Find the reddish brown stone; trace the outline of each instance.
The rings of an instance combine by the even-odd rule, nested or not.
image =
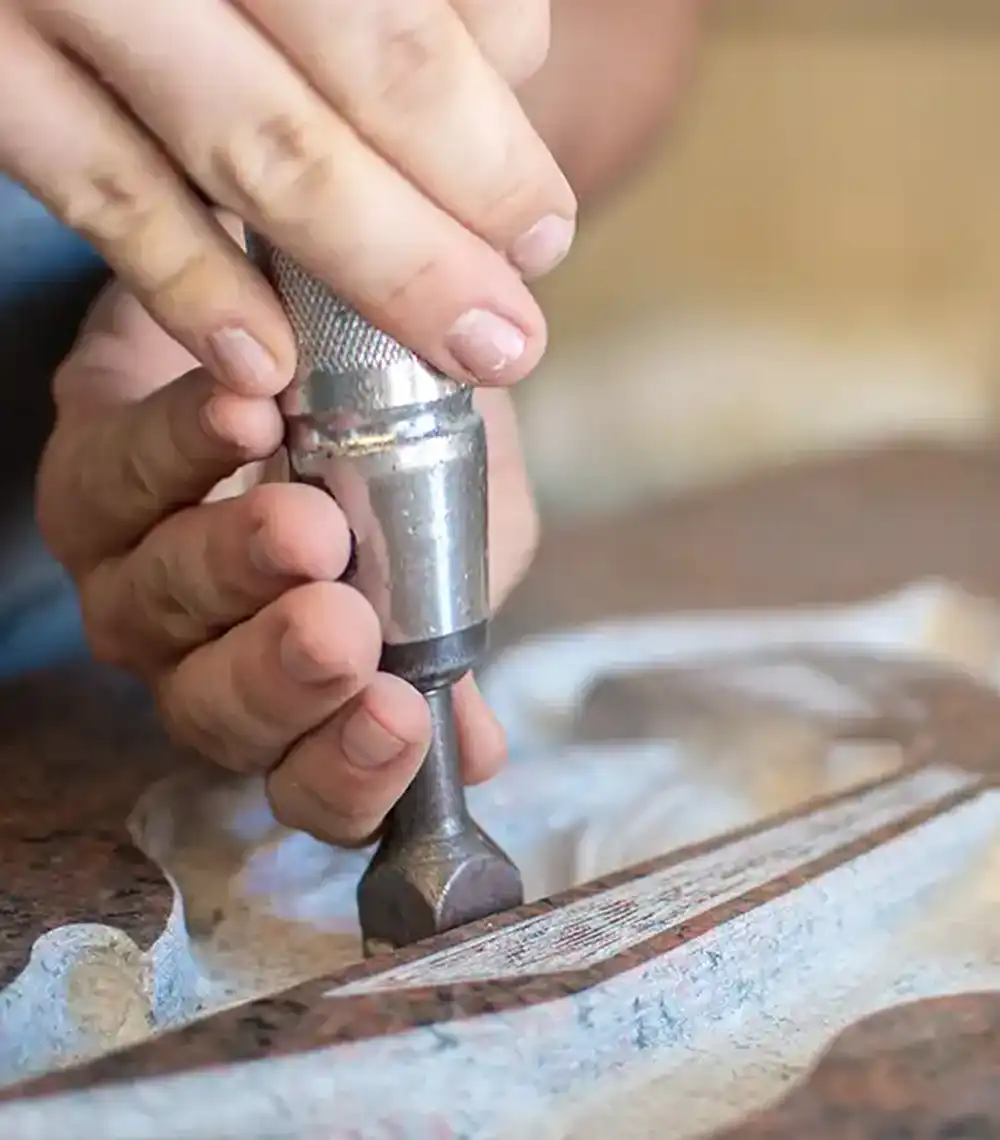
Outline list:
[[[0,769],[3,789],[0,813],[0,987],[8,984],[25,965],[33,943],[46,931],[67,923],[103,922],[121,929],[145,950],[162,931],[173,902],[172,890],[161,873],[132,843],[124,823],[142,791],[184,761],[164,741],[144,695],[124,679],[101,669],[79,668],[28,677],[0,687]]]
[[[1000,495],[1000,460],[988,454],[913,448],[801,466],[547,539],[535,570],[500,622],[498,641],[601,617],[678,609],[856,601],[926,575],[943,577],[1000,599],[1000,527],[993,523]],[[35,936],[55,925],[86,918],[120,925],[145,945],[160,931],[169,901],[165,882],[129,850],[120,823],[141,789],[175,762],[140,704],[95,676],[27,681],[0,700],[5,775],[15,786],[0,833],[5,872],[5,912],[18,920],[0,935],[0,966],[16,971]],[[875,1140],[1000,1135],[1000,1074],[997,1067],[997,997],[984,995],[896,1010],[858,1026],[836,1044],[809,1083],[731,1137],[823,1136]],[[342,999],[323,999],[331,978],[225,1013],[82,1070],[7,1092],[11,1096],[316,1048],[319,1044],[395,1032],[406,1027],[551,999],[600,982],[610,970],[627,968],[798,885],[823,867],[775,880],[721,911],[661,934],[609,963],[570,975]],[[995,779],[1000,748],[1000,700],[970,682],[936,680],[915,684],[931,727],[907,740],[913,764],[942,759]],[[493,921],[503,927],[567,900],[562,898]],[[406,953],[404,961],[469,935],[464,931]],[[349,975],[356,978],[383,967],[368,963]],[[860,1046],[869,1051],[865,1064],[852,1059]]]
[[[996,1140],[1000,1135],[1000,994],[989,993],[922,1001],[895,1008],[858,1023],[837,1038],[808,1079],[772,1109],[721,1135],[716,1140],[804,1140],[815,1136],[827,1140]]]

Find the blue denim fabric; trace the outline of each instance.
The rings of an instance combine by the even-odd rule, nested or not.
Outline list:
[[[76,592],[68,579],[45,585],[24,599],[22,604],[0,611],[0,681],[31,671],[87,657],[88,652],[83,632]]]
[[[80,656],[84,651],[79,615],[73,587],[45,551],[32,518],[34,473],[52,422],[50,395],[52,373],[70,346],[89,304],[108,276],[103,264],[88,245],[56,221],[42,207],[16,185],[0,177],[0,678]]]

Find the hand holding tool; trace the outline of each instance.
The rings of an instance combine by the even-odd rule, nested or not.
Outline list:
[[[477,827],[466,806],[452,705],[452,685],[474,667],[485,651],[490,612],[487,561],[487,474],[485,430],[468,388],[447,378],[374,327],[274,246],[252,235],[249,251],[281,298],[296,338],[299,356],[298,376],[283,397],[291,477],[325,489],[345,512],[355,543],[348,579],[371,601],[383,629],[382,669],[400,675],[428,697],[433,727],[431,746],[416,777],[388,817],[380,845],[359,885],[358,902],[366,953],[399,947],[522,903],[521,876],[504,852]]]

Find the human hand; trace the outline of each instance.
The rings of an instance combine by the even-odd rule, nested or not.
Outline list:
[[[430,741],[427,702],[404,681],[377,671],[382,639],[376,614],[359,592],[337,580],[346,568],[351,543],[344,517],[330,497],[313,486],[265,481],[272,475],[283,426],[274,400],[221,390],[182,347],[166,335],[125,290],[113,286],[101,299],[55,381],[57,424],[39,472],[38,517],[46,541],[77,583],[88,639],[97,658],[133,672],[149,685],[172,737],[233,771],[263,773],[277,819],[333,843],[356,844],[371,836],[416,771]],[[498,604],[526,570],[534,550],[536,522],[508,393],[499,389],[477,391],[489,438],[491,581]],[[456,713],[465,779],[471,783],[491,776],[505,759],[505,739],[470,675],[456,686]]]
[[[544,351],[544,319],[521,278],[544,272],[567,250],[576,207],[571,189],[511,90],[540,65],[548,49],[548,0],[178,0],[150,5],[127,0],[9,0],[0,7],[0,164],[92,242],[158,321],[216,376],[244,395],[275,395],[292,377],[294,351],[291,333],[273,295],[192,188],[232,212],[325,281],[372,322],[456,379],[509,383],[528,373]]]

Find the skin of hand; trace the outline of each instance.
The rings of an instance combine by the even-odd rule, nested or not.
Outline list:
[[[251,347],[259,329],[277,329],[268,292],[242,261],[238,246],[215,248],[240,230],[231,217],[177,209],[177,188],[167,179],[149,210],[150,181],[132,164],[123,168],[146,197],[119,194],[132,185],[115,175],[94,186],[100,168],[78,163],[82,147],[64,137],[67,123],[33,120],[31,107],[0,105],[0,164],[34,132],[57,130],[40,166],[19,173],[40,194],[57,183],[64,204],[84,186],[82,228],[100,241],[105,225],[136,295],[116,286],[102,296],[56,380],[57,425],[40,472],[37,499],[42,532],[79,587],[89,638],[98,658],[132,670],[147,681],[175,738],[233,770],[265,772],[274,811],[284,823],[348,845],[369,837],[409,781],[425,749],[429,730],[426,703],[399,679],[376,673],[380,637],[374,615],[361,597],[337,580],[347,564],[349,536],[336,504],[315,488],[273,482],[282,427],[273,399],[291,372],[280,329],[263,357]],[[601,0],[553,0],[554,49],[544,67],[548,8],[534,0],[457,0],[453,5],[499,74],[516,83],[527,113],[587,200],[616,183],[656,135],[678,93],[701,0],[624,0],[612,9]],[[537,523],[508,396],[485,387],[476,394],[489,435],[491,578],[497,605],[528,568],[537,538]],[[435,224],[439,248],[479,253],[421,262],[414,282],[389,291],[403,323],[394,327],[360,297],[334,285],[390,332],[398,332],[449,272],[493,292],[504,273],[482,273],[499,262],[455,226]],[[298,217],[295,234],[310,243],[308,210],[325,171],[287,161],[284,138],[272,144],[215,97],[208,99],[210,135],[223,111],[245,132],[233,144],[263,146],[255,169],[266,188],[284,187]],[[504,760],[504,736],[469,677],[455,691],[466,780],[487,779]],[[345,282],[363,261],[358,281],[368,289],[374,260],[385,270],[393,225],[370,246],[372,227],[357,216],[400,200],[398,175],[395,196],[367,203],[360,189],[351,224],[324,232],[321,250],[341,257]],[[142,273],[180,232],[169,314]],[[529,334],[525,356],[479,378],[504,382],[528,371],[542,350]],[[76,32],[85,38],[127,11],[122,3],[87,0],[95,19]],[[535,232],[533,268],[508,252],[502,264],[531,277],[544,269]],[[149,100],[182,79],[164,60]],[[6,33],[16,4],[0,11],[0,64],[11,44]],[[117,162],[122,152],[106,129],[101,155]],[[184,1],[171,10],[190,19],[209,4]],[[555,241],[545,255],[554,265],[569,244]],[[416,121],[444,103],[417,101]],[[460,377],[443,352],[423,354]],[[348,168],[352,177],[376,168],[371,159]],[[219,329],[236,339],[220,349],[211,337]],[[70,4],[20,6],[66,13]],[[222,313],[224,320],[198,324],[204,313]],[[137,295],[177,340],[148,317]],[[402,198],[418,202],[420,179]],[[476,170],[462,170],[464,194]],[[372,0],[366,11],[396,10]],[[195,366],[205,360],[217,381]],[[432,6],[412,1],[418,16]],[[458,155],[469,163],[481,150]],[[149,66],[141,51],[134,67]]]
[[[176,0],[154,4],[125,0],[8,0],[0,6],[0,169],[16,178],[91,242],[165,330],[236,394],[272,397],[289,382],[295,365],[292,334],[272,291],[228,237],[205,200],[231,212],[313,272],[379,327],[456,379],[502,385],[530,373],[544,350],[545,322],[524,281],[549,271],[569,251],[577,206],[573,191],[513,91],[540,67],[549,49],[549,0]]]
[[[57,421],[38,476],[38,518],[47,543],[77,583],[88,637],[96,658],[133,672],[149,685],[172,738],[233,771],[263,774],[276,818],[327,841],[351,846],[368,840],[415,773],[430,739],[429,713],[421,694],[396,677],[378,672],[381,638],[377,616],[359,592],[338,580],[347,567],[351,541],[343,515],[330,497],[316,487],[280,482],[282,423],[275,400],[222,388],[150,318],[132,294],[116,284],[100,298],[54,383]],[[487,426],[489,450],[491,575],[495,604],[499,604],[530,564],[537,537],[537,522],[508,392],[485,387],[475,394]],[[505,759],[505,738],[470,675],[456,686],[456,713],[465,777],[470,784],[492,776]]]

